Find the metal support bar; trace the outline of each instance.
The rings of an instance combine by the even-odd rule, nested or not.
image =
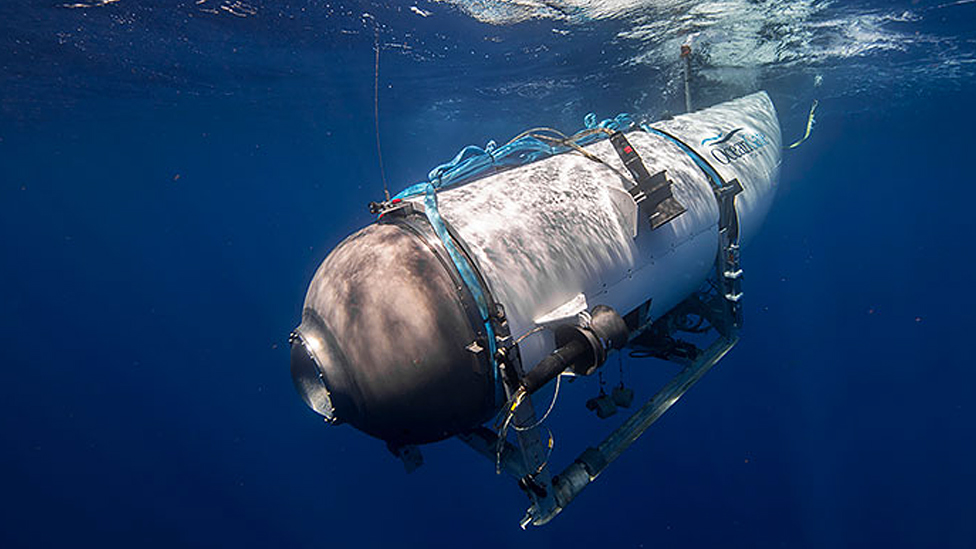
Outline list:
[[[511,464],[505,465],[505,448],[511,445],[505,440],[500,464],[501,468],[510,474],[521,469],[522,474],[519,478],[519,483],[532,502],[521,523],[523,527],[540,517],[552,514],[556,504],[551,483],[551,473],[548,466],[548,447],[543,440],[538,426],[527,429],[515,429],[518,456],[522,464],[521,468]],[[520,387],[520,381],[524,375],[517,352],[510,352],[516,348],[508,337],[498,342],[501,357],[503,387],[510,403]],[[530,395],[526,394],[512,412],[514,425],[527,426],[536,425],[536,416]],[[510,462],[519,461],[512,452]],[[494,463],[497,455],[492,451],[491,459]]]
[[[556,505],[550,514],[535,517],[531,524],[538,526],[547,523],[566,507],[589,483],[596,479],[609,464],[618,457],[673,405],[719,361],[738,342],[738,334],[720,337],[713,343],[693,362],[683,369],[623,424],[615,430],[596,448],[588,448],[575,461],[552,480],[555,493]]]
[[[401,460],[407,473],[411,473],[418,469],[423,463],[423,456],[419,449],[416,445],[405,445],[399,446],[388,443],[387,447],[397,458]]]
[[[484,427],[480,427],[474,430],[457,435],[459,439],[473,449],[487,458],[494,463],[497,457],[498,436],[491,430]],[[503,446],[500,458],[502,470],[517,480],[523,478],[527,473],[519,451],[514,445],[506,441]]]
[[[516,438],[523,457],[525,474],[520,479],[531,483],[538,488],[534,490],[525,490],[533,502],[520,524],[524,528],[530,523],[538,521],[540,517],[556,514],[557,503],[553,493],[551,474],[547,464],[548,456],[547,447],[542,440],[540,429],[536,428],[524,430],[516,430]],[[516,409],[514,415],[514,421],[516,425],[535,425],[536,417],[530,396],[526,395],[523,401]]]
[[[675,199],[672,192],[672,182],[667,178],[666,171],[660,171],[653,175],[649,173],[641,158],[622,132],[616,131],[611,133],[609,138],[620,159],[634,179],[635,185],[628,190],[635,203],[649,220],[652,231],[656,229],[685,212],[686,208]]]

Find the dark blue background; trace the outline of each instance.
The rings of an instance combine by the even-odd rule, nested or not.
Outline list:
[[[320,260],[346,235],[372,220],[364,204],[381,196],[372,120],[373,35],[360,13],[371,10],[382,21],[381,132],[392,191],[417,181],[464,144],[506,139],[526,127],[547,124],[574,131],[589,110],[608,117],[623,109],[657,115],[679,107],[669,77],[677,68],[619,65],[634,52],[613,36],[626,21],[593,22],[574,27],[571,40],[558,42],[546,21],[489,27],[437,3],[430,18],[367,4],[331,7],[313,2],[277,7],[258,3],[258,16],[239,18],[195,12],[193,2],[147,8],[123,2],[92,9],[68,9],[44,2],[5,2],[0,18],[0,311],[1,545],[403,547],[573,547],[606,542],[625,547],[976,547],[976,377],[971,356],[976,182],[972,174],[972,129],[976,123],[972,62],[932,80],[917,75],[936,62],[915,50],[811,66],[769,67],[759,81],[780,109],[786,141],[802,133],[808,101],[819,96],[818,123],[809,142],[784,154],[780,193],[759,237],[745,249],[746,328],[740,345],[551,525],[523,533],[516,525],[528,501],[507,477],[495,477],[490,464],[454,440],[424,448],[426,465],[409,476],[380,443],[347,427],[327,428],[295,395],[288,373],[287,333],[298,322],[306,285]],[[567,386],[553,416],[558,468],[610,428],[582,410],[597,385],[583,381]],[[972,59],[974,9],[966,6],[929,11],[912,2],[918,31],[948,38]],[[642,399],[673,369],[665,364],[627,359],[626,374]],[[746,91],[701,81],[701,103],[716,102]],[[862,90],[847,87],[867,70],[878,74]],[[821,88],[810,85],[811,70],[826,74]],[[413,52],[391,46],[410,38]]]

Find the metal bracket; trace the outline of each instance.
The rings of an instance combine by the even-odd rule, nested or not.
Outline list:
[[[530,523],[535,523],[542,517],[552,514],[557,507],[552,488],[552,478],[548,466],[548,453],[539,428],[535,427],[527,430],[516,430],[515,433],[524,466],[525,475],[521,476],[519,485],[528,496],[532,502],[521,524],[524,529]],[[536,421],[536,415],[530,397],[526,395],[519,406],[515,409],[513,421],[518,425],[534,425]],[[529,479],[530,483],[523,479]]]
[[[551,483],[551,474],[548,467],[548,446],[543,440],[540,429],[537,427],[514,429],[517,445],[512,445],[507,441],[499,441],[496,434],[487,456],[494,462],[498,459],[499,471],[503,470],[518,478],[520,486],[532,502],[523,521],[523,528],[540,517],[551,514],[556,506]],[[498,352],[496,359],[500,365],[503,386],[508,403],[512,403],[521,386],[521,380],[524,375],[517,347],[511,337],[497,339]],[[519,426],[531,426],[536,424],[536,415],[530,396],[525,394],[514,409],[506,412],[512,414],[512,422]],[[480,436],[469,435],[458,437],[484,455],[485,433],[480,431]],[[507,324],[501,308],[495,318],[499,324]],[[520,466],[513,463],[513,459],[520,462]],[[501,443],[501,455],[497,453]]]
[[[518,480],[527,474],[519,449],[506,440],[502,445],[500,455],[498,454],[499,438],[494,431],[482,426],[470,431],[457,435],[457,438],[482,455],[494,462],[498,458],[501,470]]]
[[[742,287],[742,276],[743,272],[740,266],[739,226],[737,213],[735,207],[735,197],[744,190],[738,179],[732,179],[723,186],[715,190],[715,196],[718,201],[720,213],[719,226],[719,250],[716,264],[718,284],[722,295],[724,297],[733,328],[738,329],[742,327],[742,310],[740,302],[743,296]]]
[[[416,445],[395,445],[388,443],[387,446],[391,453],[403,462],[405,469],[408,474],[418,469],[423,463],[423,457],[419,449]]]
[[[686,208],[673,197],[672,190],[673,183],[667,178],[665,170],[651,175],[648,171],[639,155],[626,138],[622,132],[617,131],[610,135],[610,141],[621,160],[637,184],[628,190],[634,201],[649,220],[652,230],[656,229],[685,212]]]

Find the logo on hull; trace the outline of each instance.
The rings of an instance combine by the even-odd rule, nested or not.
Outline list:
[[[735,128],[726,134],[719,132],[716,136],[704,139],[700,144],[704,145],[712,141],[712,146],[720,145],[728,141],[736,134],[744,128]]]
[[[730,164],[768,145],[769,141],[767,136],[761,132],[749,132],[740,127],[726,132],[720,131],[715,136],[707,138],[701,141],[701,145],[709,145],[711,155],[715,160],[724,165]]]

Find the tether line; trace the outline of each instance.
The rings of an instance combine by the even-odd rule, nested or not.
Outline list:
[[[390,195],[385,175],[385,170],[382,156],[379,123],[379,114],[378,107],[379,87],[378,82],[379,72],[380,50],[378,23],[375,17],[369,16],[373,21],[374,31],[374,49],[375,53],[374,76],[374,117],[377,155],[383,187],[385,199],[388,203],[390,200]]]

